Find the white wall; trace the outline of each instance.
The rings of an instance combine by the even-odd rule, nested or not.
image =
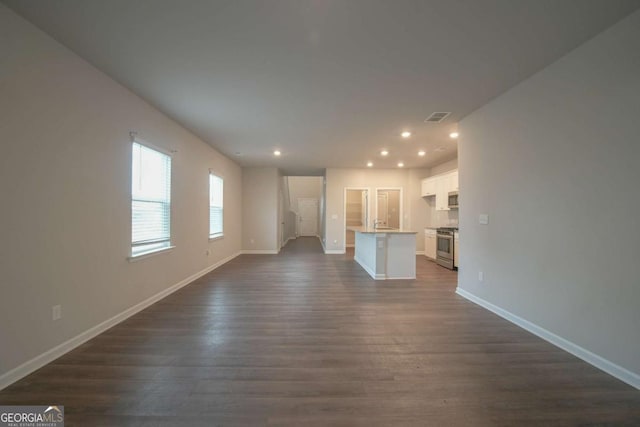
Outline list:
[[[277,168],[242,168],[242,193],[242,249],[246,251],[257,251],[278,253],[280,247],[279,242],[279,223],[278,219],[279,205],[279,198],[278,194],[280,178]]]
[[[458,168],[458,160],[459,159],[455,158],[432,167],[430,170],[430,176],[432,176],[445,173],[454,170]]]
[[[320,200],[322,196],[323,177],[313,176],[305,177],[307,176],[288,176],[289,187],[289,191],[291,202],[291,207],[295,212],[299,212],[297,202],[298,198],[312,198]]]
[[[331,168],[326,170],[326,218],[325,222],[326,236],[325,248],[330,251],[344,250],[344,187],[364,187],[369,188],[369,217],[371,222],[375,215],[375,188],[403,187],[403,228],[418,231],[416,250],[423,251],[424,244],[423,231],[424,227],[428,226],[429,218],[428,206],[426,200],[421,197],[421,180],[429,175],[429,171],[425,169],[361,169]]]
[[[2,33],[0,49],[0,139],[2,146],[0,161],[0,193],[2,197],[0,216],[0,378],[10,370],[206,268],[240,251],[241,233],[241,169],[195,136],[0,4],[0,26]],[[177,150],[172,163],[172,239],[176,249],[132,264],[126,260],[130,250],[131,144],[128,133],[136,130],[140,137],[159,146]],[[210,168],[225,178],[224,213],[224,239],[208,242],[208,172]],[[62,304],[62,319],[52,322],[52,305]]]
[[[465,118],[460,124],[460,187],[464,193],[460,203],[461,253],[460,288],[559,336],[631,372],[640,388],[640,263],[638,262],[640,235],[638,184],[640,180],[640,151],[638,117],[640,110],[640,12],[636,12],[527,80]],[[479,213],[489,213],[489,226],[478,225]],[[479,270],[485,272],[485,282],[478,283]]]

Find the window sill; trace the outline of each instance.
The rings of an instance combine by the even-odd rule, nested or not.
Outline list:
[[[209,242],[210,242],[222,239],[224,238],[224,235],[222,234],[217,234],[219,235],[210,236],[209,238]]]
[[[157,255],[168,252],[174,249],[176,247],[174,246],[170,246],[168,247],[162,248],[147,252],[142,253],[134,256],[130,256],[126,259],[131,263],[143,260],[154,256]]]

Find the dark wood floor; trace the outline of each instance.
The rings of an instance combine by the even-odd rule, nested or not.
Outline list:
[[[157,426],[274,425],[310,426],[325,425],[364,426],[379,425],[487,426],[504,425],[640,425],[640,392],[454,294],[457,275],[418,256],[418,280],[374,282],[349,256],[323,255],[317,239],[303,238],[290,242],[280,255],[243,255],[0,392],[0,404],[64,404],[68,426]]]

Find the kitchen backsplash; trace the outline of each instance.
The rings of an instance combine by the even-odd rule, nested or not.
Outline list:
[[[431,198],[428,202],[428,204],[430,211],[430,226],[433,227],[454,226],[458,226],[458,210],[442,211],[436,210],[435,203],[435,198]]]

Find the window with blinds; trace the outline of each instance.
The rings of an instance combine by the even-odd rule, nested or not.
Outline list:
[[[170,197],[171,175],[171,157],[163,153],[138,143],[134,141],[132,152],[132,246],[131,253],[133,257],[164,249],[170,247]]]
[[[209,179],[210,190],[209,201],[209,237],[214,238],[223,236],[223,179],[211,173],[210,172]]]

